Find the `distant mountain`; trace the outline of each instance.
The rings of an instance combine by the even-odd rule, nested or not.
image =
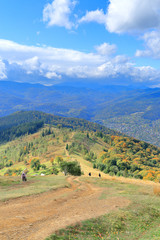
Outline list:
[[[128,96],[128,92],[133,90],[125,87],[117,86],[103,86],[96,84],[91,84],[92,88],[88,88],[88,86],[83,85],[78,87],[72,86],[63,85],[61,84],[48,87],[43,85],[37,84],[20,83],[4,81],[0,81],[0,105],[1,107],[0,112],[0,116],[4,116],[16,111],[25,110],[34,110],[43,111],[48,113],[52,113],[63,116],[84,118],[89,120],[94,117],[93,112],[96,111],[97,107],[105,102],[113,101],[113,100],[123,96]]]
[[[76,84],[75,82],[61,83],[51,86],[45,86],[40,84],[18,83],[16,82],[0,81],[0,117],[8,115],[17,111],[26,110],[26,111],[31,110],[41,111],[65,117],[70,117],[81,118],[102,124],[108,127],[125,133],[126,134],[151,143],[160,146],[160,89],[158,88],[137,89],[132,86],[128,87],[115,85],[106,85],[89,82]]]
[[[143,90],[136,95],[132,95],[128,98],[122,100],[114,101],[109,104],[107,102],[102,104],[100,108],[95,112],[94,117],[94,121],[98,122],[110,128],[115,129],[129,135],[134,137],[151,143],[155,145],[160,146],[160,89],[147,89]]]

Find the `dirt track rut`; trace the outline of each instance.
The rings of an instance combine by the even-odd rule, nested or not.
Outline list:
[[[80,178],[74,177],[69,177],[68,181],[72,187],[64,188],[36,195],[29,196],[11,200],[4,202],[0,202],[0,240],[11,240],[9,239],[19,240],[23,239],[30,240],[43,240],[54,232],[59,229],[86,219],[97,217],[115,209],[121,207],[127,206],[130,202],[124,198],[109,197],[108,195],[107,199],[100,200],[101,193],[105,191],[107,192],[107,188],[104,189],[96,187],[88,183],[81,181]]]

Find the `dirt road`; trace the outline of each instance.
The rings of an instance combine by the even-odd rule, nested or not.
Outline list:
[[[59,229],[86,219],[97,217],[115,209],[121,207],[127,206],[130,202],[124,198],[109,197],[109,196],[105,199],[100,200],[101,193],[108,190],[107,188],[99,188],[87,183],[80,180],[82,178],[73,177],[69,177],[68,182],[70,183],[70,187],[47,192],[42,194],[19,198],[0,203],[0,240],[8,240],[12,239],[17,240],[21,239],[32,240],[43,240],[54,232]]]

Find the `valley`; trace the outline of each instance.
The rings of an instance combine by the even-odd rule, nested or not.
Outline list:
[[[160,99],[159,88],[146,88],[138,89],[134,87],[129,87],[114,85],[100,85],[93,83],[92,86],[88,84],[79,84],[79,86],[69,83],[64,84],[60,83],[52,86],[46,86],[39,84],[20,83],[5,81],[7,82],[0,81],[0,105],[1,103],[0,117],[5,116],[18,111],[25,110],[25,111],[32,110],[43,111],[43,112],[65,117],[80,118],[101,124],[109,128],[114,129],[132,137],[160,146],[160,126],[159,128],[160,116],[159,105]]]

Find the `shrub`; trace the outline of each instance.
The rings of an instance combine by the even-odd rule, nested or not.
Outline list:
[[[42,164],[41,167],[42,169],[46,169],[47,168],[45,164]]]
[[[118,171],[119,171],[117,166],[111,166],[110,169],[110,171],[115,173],[116,175]]]
[[[59,172],[56,166],[54,164],[50,169],[50,174],[55,174],[56,176]]]
[[[38,171],[40,169],[41,165],[39,159],[32,159],[31,164],[31,168],[35,169],[34,170],[34,171]]]
[[[143,176],[140,174],[134,174],[134,176],[133,174],[134,178],[139,179],[143,179]]]
[[[109,172],[110,177],[111,176],[115,176],[115,173],[113,172]]]
[[[98,165],[98,169],[100,169],[100,171],[104,171],[106,169],[106,165],[102,163],[99,163]]]
[[[93,167],[94,169],[97,168],[96,164],[94,163],[93,162]]]
[[[65,162],[60,163],[61,170],[65,172],[66,175],[68,173],[75,176],[80,176],[81,174],[81,168],[78,162],[76,161],[69,162],[63,161]]]
[[[5,173],[4,175],[7,176],[12,176],[15,175],[13,176],[17,175],[21,175],[22,171],[22,169],[18,168],[20,169],[8,169]]]
[[[56,156],[55,161],[55,163],[61,164],[59,163],[63,162],[63,158],[60,156]]]

